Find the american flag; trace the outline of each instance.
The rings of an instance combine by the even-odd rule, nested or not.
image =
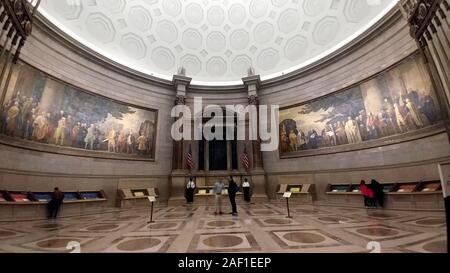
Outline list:
[[[244,147],[244,152],[241,159],[242,160],[242,164],[244,168],[248,171],[249,167],[249,160],[247,152],[247,147]]]
[[[190,170],[192,170],[194,168],[194,164],[192,152],[192,148],[190,145],[189,151],[186,157],[186,167]]]

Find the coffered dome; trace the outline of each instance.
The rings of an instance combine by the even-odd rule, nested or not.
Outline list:
[[[354,39],[379,20],[396,4],[396,0],[211,0],[48,0],[44,0],[39,10],[48,20],[66,33],[93,50],[116,62],[143,73],[170,80],[180,66],[186,67],[187,76],[193,77],[193,84],[206,85],[229,85],[241,83],[240,79],[246,75],[248,67],[253,67],[263,80],[273,78],[297,70],[326,56]]]

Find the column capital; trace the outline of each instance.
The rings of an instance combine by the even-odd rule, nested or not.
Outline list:
[[[172,81],[172,82],[174,89],[178,92],[183,92],[185,93],[190,85],[192,78],[188,77],[184,75],[174,75]]]
[[[186,103],[186,97],[181,95],[177,95],[175,101],[175,105],[185,105]]]
[[[176,94],[175,104],[178,105],[184,105],[185,103],[187,90],[192,80],[192,78],[187,77],[184,75],[174,75],[172,81]]]
[[[257,90],[259,89],[261,84],[261,80],[260,75],[252,75],[242,78],[242,81],[247,88],[249,89],[253,89],[253,88]]]
[[[172,81],[174,87],[176,91],[180,85],[185,86],[185,88],[188,88],[192,80],[193,79],[184,75],[174,75]]]
[[[259,89],[261,84],[261,80],[259,75],[249,75],[249,76],[242,79],[243,82],[247,89],[247,93],[249,100],[249,104],[254,104],[254,100],[255,101],[253,98],[256,98],[256,103],[257,102],[258,92]]]
[[[248,98],[248,104],[250,105],[254,105],[258,106],[259,104],[259,99],[257,95],[250,95]]]

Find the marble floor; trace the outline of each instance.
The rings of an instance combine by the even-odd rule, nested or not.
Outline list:
[[[445,218],[443,212],[427,212],[365,209],[325,206],[291,205],[292,220],[287,218],[284,204],[264,203],[264,204],[239,205],[239,216],[224,215],[216,216],[212,206],[195,206],[157,207],[154,214],[154,223],[148,224],[150,209],[117,210],[101,214],[59,219],[55,221],[0,222],[0,252],[13,252],[17,253],[32,252],[131,252],[135,253],[144,252],[196,253],[209,252],[263,252],[278,253],[283,252],[326,253],[369,252],[378,251],[383,253],[416,252],[446,252]]]

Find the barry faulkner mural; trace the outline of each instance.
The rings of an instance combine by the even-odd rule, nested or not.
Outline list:
[[[401,63],[369,80],[361,83],[347,90],[338,92],[302,105],[283,109],[280,113],[280,155],[292,155],[304,151],[325,149],[338,146],[349,145],[386,138],[419,130],[434,125],[441,120],[438,103],[433,90],[431,81],[426,70],[425,65],[421,57],[415,56],[407,59]]]

